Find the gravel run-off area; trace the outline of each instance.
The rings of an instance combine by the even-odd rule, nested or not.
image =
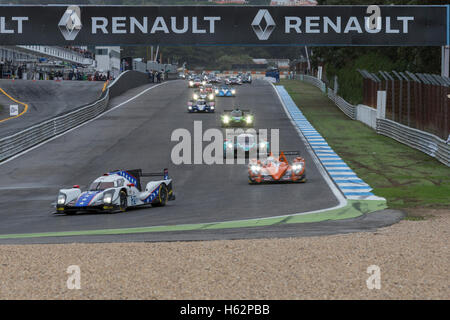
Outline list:
[[[0,299],[450,299],[450,253],[449,248],[450,210],[428,210],[426,219],[419,221],[402,221],[395,225],[372,232],[321,237],[251,240],[154,243],[71,244],[57,245],[0,245]],[[81,272],[81,289],[67,289],[67,268],[71,265],[79,265]],[[371,265],[379,266],[381,274],[381,289],[368,289],[366,283],[368,277],[367,268]]]

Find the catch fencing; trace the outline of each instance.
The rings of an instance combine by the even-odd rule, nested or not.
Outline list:
[[[377,91],[386,91],[386,118],[409,127],[430,133],[442,139],[447,140],[450,133],[450,114],[449,110],[450,104],[450,79],[446,77],[442,77],[438,75],[418,73],[391,71],[393,72],[380,71],[377,73],[371,73],[365,70],[359,70],[363,78],[363,104],[371,107],[376,108],[377,104]]]
[[[385,81],[384,82],[376,75],[363,70],[359,72],[364,76],[364,104],[355,106],[347,102],[332,89],[328,88],[327,95],[343,113],[353,120],[358,120],[375,129],[377,133],[387,136],[413,148],[417,149],[435,158],[444,164],[450,166],[449,113],[449,89],[450,83],[449,79],[433,75],[415,74],[407,73],[410,77],[400,80],[404,73],[396,73],[400,77],[395,80],[389,73],[383,73]],[[386,108],[384,117],[380,117],[377,111],[377,91],[387,91]],[[325,85],[323,81],[312,76],[298,75],[297,79],[310,83],[322,90]]]

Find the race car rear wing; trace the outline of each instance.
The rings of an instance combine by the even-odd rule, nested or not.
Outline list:
[[[166,180],[169,179],[168,169],[166,168],[164,168],[163,173],[159,172],[160,173],[142,173],[141,171],[141,176],[144,177],[148,177],[163,176],[165,181]]]
[[[288,161],[286,157],[288,155],[300,155],[300,152],[298,151],[280,151],[279,156],[278,154],[279,161],[282,161],[288,164]],[[274,156],[272,152],[271,151],[270,156]]]
[[[285,155],[300,155],[300,152],[298,151],[283,151],[279,153],[283,153]]]

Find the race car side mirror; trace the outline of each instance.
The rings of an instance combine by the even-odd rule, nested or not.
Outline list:
[[[135,185],[136,184],[130,183],[126,185],[129,187],[134,187]]]

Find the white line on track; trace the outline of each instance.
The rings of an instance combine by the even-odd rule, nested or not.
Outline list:
[[[327,171],[315,153],[312,149],[309,143],[304,135],[298,126],[295,122],[288,110],[283,100],[275,86],[271,83],[273,89],[278,97],[285,112],[299,136],[304,143],[307,150],[311,156],[319,172],[322,176],[330,188],[332,192],[339,202],[337,206],[325,209],[319,210],[319,212],[322,211],[336,209],[343,207],[347,205],[347,200],[335,184],[331,179]]]

